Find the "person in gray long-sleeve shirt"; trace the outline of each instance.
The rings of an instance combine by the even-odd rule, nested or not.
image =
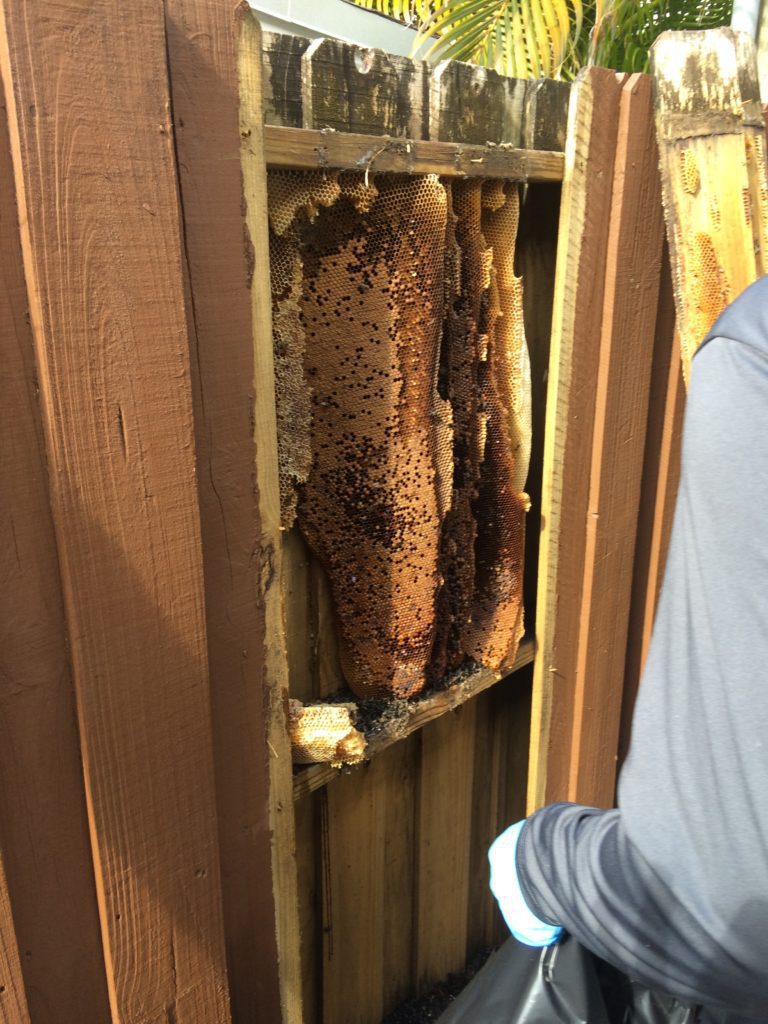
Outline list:
[[[535,945],[554,940],[560,925],[591,950],[646,985],[682,999],[768,1021],[768,280],[766,276],[750,287],[723,313],[693,358],[683,437],[682,469],[666,571],[647,662],[634,715],[631,748],[619,779],[618,810],[604,811],[572,804],[548,805],[517,827],[513,843],[501,836],[491,851],[492,884],[513,933]],[[510,871],[514,873],[521,901],[514,903]],[[525,914],[537,925],[526,939]]]

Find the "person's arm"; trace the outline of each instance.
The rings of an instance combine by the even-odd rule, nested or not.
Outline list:
[[[682,473],[664,584],[634,719],[631,751],[620,780],[619,810],[603,811],[571,804],[550,805],[531,817],[519,833],[513,869],[529,911],[542,922],[562,926],[587,947],[643,983],[687,1001],[768,1015],[768,684],[764,682],[768,668],[768,357],[763,347],[741,340],[714,338],[694,358],[685,422]],[[768,349],[768,333],[757,338]]]

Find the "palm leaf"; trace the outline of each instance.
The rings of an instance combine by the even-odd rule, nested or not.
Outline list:
[[[630,72],[648,71],[650,46],[662,31],[712,28],[730,23],[733,4],[732,0],[608,0],[602,19],[598,23],[599,31],[592,55],[594,63]]]
[[[567,55],[581,26],[582,18],[582,0],[443,0],[428,19],[421,23],[415,49],[420,55],[435,59],[449,58],[483,63],[513,77],[559,76]]]
[[[713,27],[730,23],[733,0],[354,0],[360,6],[373,9],[418,28],[414,54],[433,60],[450,58],[482,64],[511,77],[573,77],[581,66],[592,62],[626,72],[647,71],[651,44],[661,31]]]

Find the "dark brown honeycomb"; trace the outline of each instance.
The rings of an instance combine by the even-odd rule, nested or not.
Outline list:
[[[271,257],[283,522],[290,526],[297,506],[300,530],[328,573],[338,623],[343,671],[350,686],[361,696],[388,694],[409,697],[469,656],[495,668],[512,661],[522,629],[521,582],[529,424],[530,381],[522,325],[521,285],[513,270],[518,205],[516,188],[499,182],[459,182],[447,187],[435,177],[328,175],[281,172],[270,175]]]
[[[511,664],[523,633],[522,579],[525,517],[529,501],[523,491],[528,471],[531,435],[530,368],[523,324],[522,281],[514,275],[514,255],[519,216],[518,190],[513,184],[500,191],[498,183],[490,183],[483,188],[482,234],[492,253],[485,355],[480,364],[480,398],[485,420],[479,490],[473,508],[477,529],[474,593],[471,620],[464,634],[464,649],[469,656],[496,669]]]

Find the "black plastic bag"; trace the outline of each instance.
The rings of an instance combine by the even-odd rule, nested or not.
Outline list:
[[[592,955],[572,938],[566,937],[561,942],[541,950],[528,947],[510,939],[495,953],[439,1020],[438,1024],[610,1024]]]
[[[573,938],[566,936],[560,943],[540,950],[530,948],[510,939],[496,952],[455,1001],[439,1018],[438,1024],[695,1024],[711,1018],[701,1018],[696,1010],[682,1005],[675,999],[650,991],[596,958]]]

